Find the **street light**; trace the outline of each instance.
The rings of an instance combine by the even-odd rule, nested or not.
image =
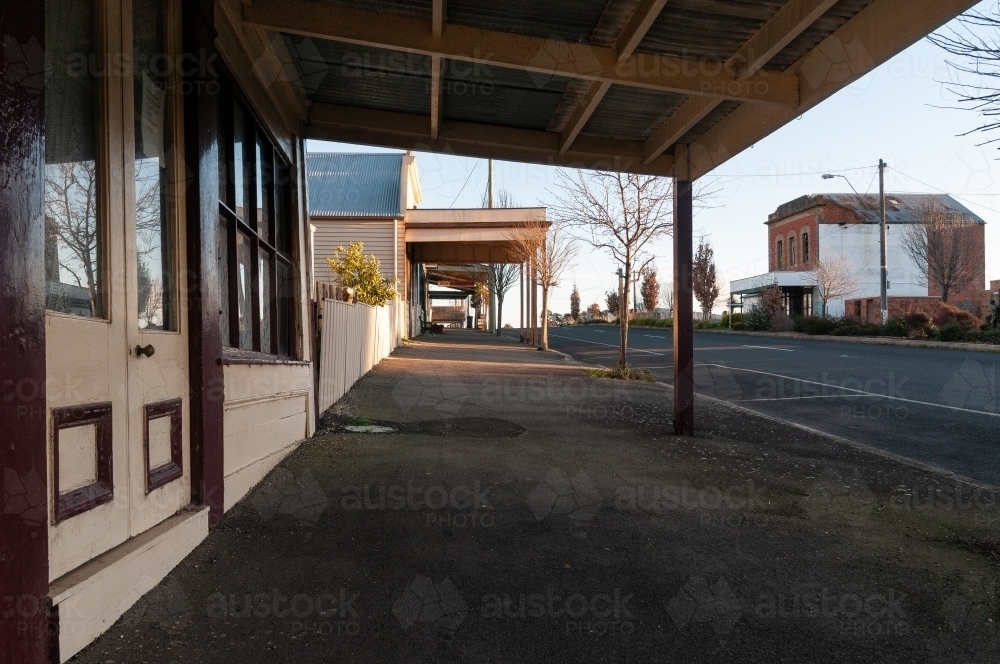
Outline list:
[[[880,306],[882,323],[886,323],[888,319],[888,293],[887,238],[887,227],[885,209],[884,172],[887,165],[884,161],[879,159],[879,195],[880,203],[879,208],[880,230]],[[840,174],[823,174],[821,179],[831,179],[837,177],[843,178],[862,202],[863,200],[848,178]]]

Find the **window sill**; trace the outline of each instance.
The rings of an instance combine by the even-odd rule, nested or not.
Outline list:
[[[220,363],[224,366],[239,365],[274,365],[311,366],[311,362],[306,361],[284,356],[266,354],[255,351],[236,349],[225,347],[223,349],[223,355],[220,359]]]

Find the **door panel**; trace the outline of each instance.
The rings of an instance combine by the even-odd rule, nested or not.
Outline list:
[[[190,502],[188,360],[186,307],[178,306],[185,272],[183,224],[178,223],[184,207],[183,180],[172,176],[183,171],[180,119],[182,115],[179,71],[163,64],[179,61],[179,3],[172,0],[125,0],[123,27],[126,43],[132,46],[133,71],[124,88],[125,148],[125,196],[127,251],[125,262],[129,286],[127,329],[129,349],[129,495],[130,535],[134,536],[160,523]],[[163,404],[180,402],[181,476],[166,471],[163,461],[169,454],[169,425],[164,434]],[[169,479],[161,487],[153,476]],[[136,348],[152,349],[152,354],[138,352]]]
[[[66,486],[54,487],[50,502],[50,578],[56,578],[168,518],[190,502],[188,360],[186,307],[179,305],[184,289],[183,179],[171,175],[184,172],[181,145],[179,75],[174,66],[179,50],[179,2],[152,0],[93,0],[71,3],[47,0],[47,40],[56,73],[47,89],[47,142],[46,229],[48,406],[50,438],[49,475]],[[87,51],[86,25],[94,26],[92,66],[85,78],[92,88],[60,80],[60,56]],[[114,498],[107,503],[107,491],[96,481],[88,509],[56,512],[60,491],[88,503],[90,475],[110,459]],[[68,415],[58,409],[88,407],[107,416],[98,424]],[[57,436],[54,422],[78,422],[79,427]],[[90,105],[95,109],[90,126],[78,119]],[[156,62],[160,73],[142,65]],[[136,347],[150,348],[152,353],[139,354]],[[133,32],[141,48],[133,49]]]
[[[56,578],[128,539],[128,460],[129,452],[125,297],[125,274],[120,261],[125,252],[124,217],[120,194],[123,186],[120,107],[122,77],[101,64],[120,56],[120,15],[113,3],[89,0],[72,3],[46,0],[46,45],[52,72],[46,86],[46,252],[47,296],[46,336],[50,498],[50,579]],[[76,478],[79,469],[58,469],[59,457],[66,463],[75,456],[56,455],[54,412],[62,408],[81,408],[94,404],[110,404],[113,500],[61,521],[56,516],[59,495],[75,487],[56,486],[55,478]],[[100,455],[96,426],[74,432],[79,454]],[[78,66],[81,52],[89,63],[82,73]]]

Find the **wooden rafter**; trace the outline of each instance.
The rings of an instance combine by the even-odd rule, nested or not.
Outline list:
[[[801,108],[795,111],[779,111],[757,107],[740,106],[690,146],[689,161],[692,179],[699,177],[773,132],[921,39],[975,4],[975,0],[874,0],[870,4],[790,67],[783,73],[799,75],[803,82],[803,96]]]
[[[315,103],[312,107],[309,125],[304,129],[307,138],[386,146],[409,150],[442,152],[482,158],[488,158],[591,169],[627,171],[666,176],[673,176],[673,156],[663,155],[649,164],[642,164],[642,141],[627,141],[582,135],[566,153],[560,154],[560,133],[449,120],[441,125],[437,140],[430,136],[428,117],[424,115]]]
[[[626,22],[616,42],[616,49],[620,62],[632,55],[666,4],[668,0],[641,0]]]
[[[587,90],[576,106],[561,136],[560,154],[565,154],[569,149],[611,86],[608,82],[590,83]]]
[[[619,63],[626,61],[634,52],[665,5],[668,0],[641,0],[626,22],[616,42],[617,59]],[[592,83],[577,105],[563,133],[563,141],[559,154],[565,153],[579,134],[610,88],[610,83],[605,81]]]
[[[834,5],[839,0],[788,0],[726,63],[726,69],[734,72],[735,78],[743,82],[755,74],[772,58]],[[722,100],[691,97],[646,140],[645,152],[647,160],[653,160],[673,145],[702,119],[718,106]]]
[[[432,35],[435,37],[441,37],[446,19],[446,0],[432,0]]]
[[[775,74],[749,76],[746,81],[737,81],[730,72],[697,60],[649,54],[634,54],[619,63],[616,49],[476,28],[448,23],[439,38],[434,36],[431,21],[334,5],[316,0],[271,0],[244,9],[244,21],[271,30],[373,47],[536,72],[542,74],[613,83],[650,89],[797,108],[799,82],[797,77]]]
[[[432,139],[436,140],[438,138],[443,115],[443,79],[445,60],[439,56],[432,56],[431,75],[430,134]]]

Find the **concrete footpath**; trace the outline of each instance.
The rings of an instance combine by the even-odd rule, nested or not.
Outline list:
[[[379,365],[324,417],[322,430],[286,459],[218,525],[198,549],[74,662],[741,662],[1000,662],[999,560],[989,552],[989,538],[1000,531],[1000,498],[993,487],[970,484],[712,401],[697,401],[697,437],[672,436],[669,387],[587,377],[576,362],[480,333],[448,330],[443,336],[423,336]],[[391,426],[395,433],[354,433],[343,426]]]

